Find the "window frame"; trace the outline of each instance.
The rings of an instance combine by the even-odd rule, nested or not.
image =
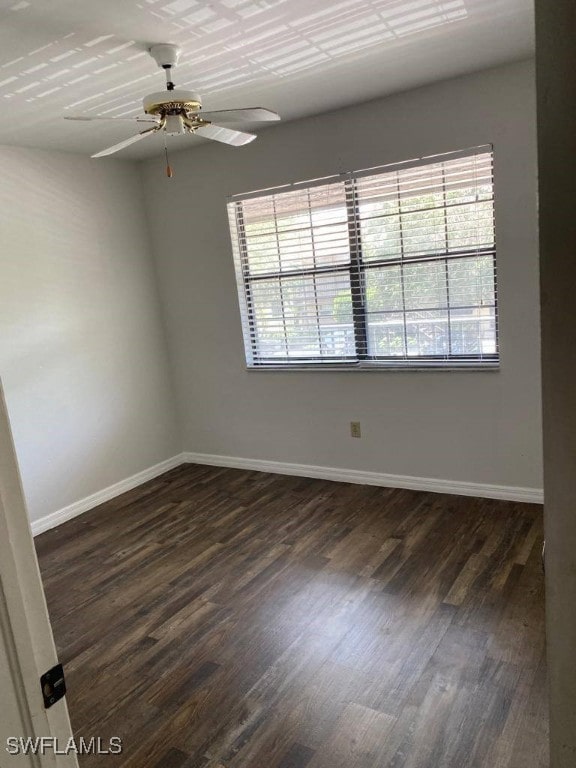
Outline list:
[[[294,183],[244,194],[232,195],[227,199],[233,250],[238,249],[239,258],[234,257],[247,371],[383,371],[498,371],[500,367],[499,320],[497,286],[497,262],[494,175],[494,149],[492,143],[468,149],[455,151],[313,180]],[[364,177],[470,157],[489,153],[492,157],[492,211],[494,234],[493,245],[481,248],[477,246],[458,250],[405,256],[402,232],[402,213],[399,214],[401,250],[397,257],[363,260],[362,251],[358,188],[358,181]],[[485,353],[477,356],[444,354],[408,356],[406,331],[406,308],[403,301],[405,352],[403,356],[370,355],[368,349],[368,312],[366,306],[366,277],[369,270],[396,266],[400,268],[402,293],[405,289],[404,270],[405,265],[429,262],[444,263],[447,276],[449,260],[483,256],[492,256],[494,292],[495,353]],[[340,265],[316,266],[282,271],[280,261],[278,272],[250,273],[247,241],[242,203],[253,198],[271,196],[275,194],[327,185],[341,181],[345,186],[345,201],[347,214],[350,261]],[[292,357],[288,360],[274,357],[264,357],[258,354],[255,315],[252,299],[252,283],[265,280],[336,273],[349,274],[355,347],[356,355],[329,360],[321,356]],[[450,307],[448,279],[446,307],[416,309],[407,311],[445,311],[448,317],[448,333],[450,337],[450,311],[473,307]],[[446,218],[447,205],[445,205],[434,210],[443,210]]]

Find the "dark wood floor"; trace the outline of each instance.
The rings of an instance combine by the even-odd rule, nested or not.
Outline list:
[[[544,653],[541,507],[531,505],[326,482],[243,471],[188,465],[177,469],[37,538],[37,547],[60,658],[66,669],[72,725],[77,736],[123,737],[123,756],[83,757],[82,766],[141,768],[530,768],[547,766],[547,724]]]

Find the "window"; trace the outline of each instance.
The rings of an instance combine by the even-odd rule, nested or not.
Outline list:
[[[479,148],[233,197],[228,205],[247,362],[250,367],[299,366],[375,367],[493,366],[498,363],[498,348],[492,147]]]

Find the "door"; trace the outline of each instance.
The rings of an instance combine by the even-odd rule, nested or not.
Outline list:
[[[57,664],[57,657],[29,522],[2,387],[0,382],[0,703],[0,768],[9,768],[13,766],[41,768],[77,768],[78,762],[71,740],[72,735],[65,697],[45,710],[40,681],[41,676]]]

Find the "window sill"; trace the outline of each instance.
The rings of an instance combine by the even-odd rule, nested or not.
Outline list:
[[[246,371],[251,372],[319,372],[323,373],[334,372],[377,372],[406,373],[421,372],[435,373],[472,372],[476,373],[481,372],[500,372],[500,362],[478,363],[457,363],[451,362],[446,364],[430,363],[416,363],[405,365],[401,365],[389,363],[370,363],[346,365],[333,364],[287,364],[247,366]]]

